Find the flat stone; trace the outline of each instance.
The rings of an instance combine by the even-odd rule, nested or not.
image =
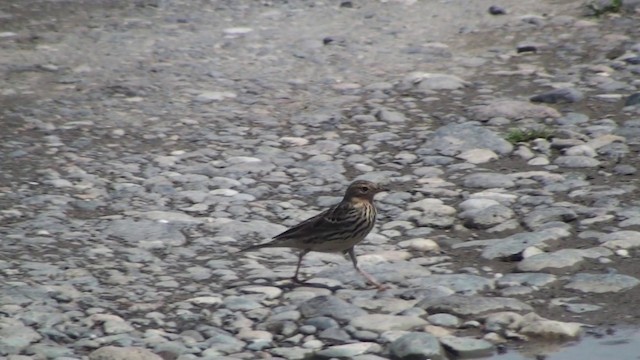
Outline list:
[[[428,322],[418,317],[397,315],[375,314],[368,314],[353,318],[349,324],[360,330],[366,330],[381,333],[390,330],[410,330],[428,324]]]
[[[473,241],[459,244],[453,248],[477,245],[484,245],[486,246],[482,253],[482,257],[486,259],[507,258],[520,253],[530,246],[544,246],[546,242],[562,239],[571,235],[566,229],[554,228],[533,232],[515,234],[505,238]]]
[[[488,356],[492,355],[494,351],[494,345],[486,340],[467,337],[446,336],[439,339],[443,347],[451,352],[460,358],[472,358]]]
[[[461,322],[460,318],[450,314],[442,313],[434,314],[427,317],[428,322],[433,325],[454,328],[458,327]]]
[[[447,297],[421,300],[416,306],[424,309],[431,313],[446,313],[464,317],[465,316],[482,314],[483,313],[498,311],[532,311],[531,306],[513,298],[493,297],[471,296],[452,295]]]
[[[421,332],[411,332],[400,337],[391,343],[389,347],[389,352],[393,359],[406,360],[422,359],[439,360],[446,360],[447,358],[437,338],[429,334]]]
[[[632,276],[620,274],[600,274],[578,273],[570,278],[570,281],[564,286],[567,288],[589,293],[613,293],[628,290],[640,284],[640,280]]]
[[[509,273],[500,278],[496,280],[496,285],[500,288],[511,286],[529,286],[542,287],[554,282],[557,280],[557,276],[551,274],[535,273]]]
[[[315,357],[322,359],[339,358],[352,358],[355,356],[367,353],[374,353],[382,351],[382,347],[376,343],[370,342],[361,342],[357,343],[331,346],[325,349],[319,351],[315,353]]]

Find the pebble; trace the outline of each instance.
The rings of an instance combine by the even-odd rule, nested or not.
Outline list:
[[[396,315],[374,314],[369,314],[367,315],[359,316],[352,319],[349,324],[357,329],[370,331],[380,333],[391,330],[411,330],[418,327],[426,325],[428,322],[418,317]]]

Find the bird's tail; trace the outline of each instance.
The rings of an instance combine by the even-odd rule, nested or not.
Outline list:
[[[242,249],[237,252],[244,252],[257,250],[263,248],[269,247],[272,246],[268,243],[263,243],[265,244],[259,244],[250,246]]]

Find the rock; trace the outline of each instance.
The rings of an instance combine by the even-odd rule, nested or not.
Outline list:
[[[640,232],[638,231],[624,230],[626,231],[619,231],[604,235],[598,239],[601,242],[602,246],[611,249],[627,249],[640,248]]]
[[[411,332],[400,337],[391,343],[389,347],[389,353],[393,359],[406,360],[420,359],[441,360],[445,360],[447,359],[441,346],[437,339],[432,335],[421,332]]]
[[[369,353],[376,353],[381,351],[382,347],[376,343],[370,342],[361,342],[357,343],[348,344],[331,346],[325,349],[319,351],[314,354],[315,356],[314,358],[324,359],[337,358],[352,358],[358,355]]]
[[[530,246],[543,246],[547,242],[561,239],[569,236],[570,234],[567,230],[558,228],[552,228],[534,232],[524,233],[520,233],[501,239],[493,239],[482,241],[480,244],[487,245],[482,253],[482,257],[486,259],[507,258],[520,253]],[[468,242],[467,245],[473,245],[473,242]]]
[[[457,328],[461,321],[459,318],[453,315],[444,313],[430,315],[426,318],[430,324],[440,326],[452,328]]]
[[[353,318],[350,322],[350,325],[355,327],[356,329],[365,330],[381,333],[385,331],[394,330],[411,330],[418,327],[426,325],[428,322],[418,317],[397,315],[375,314],[368,314]]]
[[[426,148],[433,149],[445,155],[457,155],[465,151],[479,149],[487,149],[501,155],[509,154],[513,149],[513,145],[507,141],[495,132],[480,126],[467,123],[461,124],[450,124],[440,127],[433,133],[429,135],[425,144]]]
[[[535,102],[548,103],[552,104],[559,103],[571,103],[578,102],[584,99],[584,94],[580,91],[574,88],[560,88],[558,89],[554,89],[534,96],[530,98],[530,101]]]
[[[32,343],[39,341],[42,337],[40,334],[31,328],[24,325],[21,321],[9,318],[0,318],[0,354],[18,354]]]
[[[89,360],[164,360],[159,356],[147,349],[138,347],[127,347],[105,346],[94,351],[89,354]]]
[[[628,290],[640,284],[640,280],[632,276],[619,274],[600,274],[578,273],[571,277],[569,283],[565,284],[565,288],[577,290],[589,293],[613,293]]]
[[[467,82],[460,78],[454,75],[434,73],[414,72],[403,79],[403,87],[414,87],[420,91],[449,90],[454,90],[462,88],[466,86]]]
[[[505,9],[501,7],[496,5],[493,5],[489,7],[488,12],[492,15],[504,15],[506,14],[506,10]]]
[[[446,313],[458,316],[463,316],[476,315],[493,311],[532,311],[531,306],[513,298],[493,297],[471,296],[452,295],[448,297],[421,300],[416,306],[424,309],[431,313]]]
[[[543,227],[546,223],[558,221],[565,222],[571,222],[577,218],[577,214],[571,209],[563,207],[550,207],[544,208],[536,209],[526,214],[523,220],[529,229],[533,230],[537,230]]]
[[[444,287],[451,289],[457,293],[468,294],[474,294],[494,287],[494,281],[480,276],[465,274],[443,274],[439,275],[435,275],[419,278],[411,278],[407,280],[410,285],[423,288]]]
[[[398,243],[399,248],[404,248],[425,253],[430,252],[439,253],[440,249],[439,245],[433,240],[420,238],[411,239],[402,241]]]
[[[456,157],[465,161],[472,164],[479,164],[486,163],[499,158],[499,157],[494,151],[487,149],[471,149],[463,152],[457,155]]]
[[[301,303],[298,308],[304,317],[311,318],[321,316],[326,316],[334,318],[337,320],[348,321],[355,317],[368,314],[364,310],[341,299],[333,296],[318,296]]]
[[[554,164],[564,167],[571,168],[586,168],[595,167],[600,165],[600,161],[597,160],[591,157],[585,156],[560,156],[554,160]]]
[[[474,188],[483,188],[487,189],[492,188],[510,188],[515,186],[515,182],[513,180],[510,176],[499,173],[474,173],[464,177],[463,184],[465,187]]]
[[[497,287],[502,288],[510,286],[529,286],[542,287],[554,282],[557,280],[557,276],[551,274],[535,273],[509,273],[500,278],[496,280]]]
[[[638,92],[633,94],[632,94],[626,98],[624,106],[635,106],[640,105],[640,92]]]
[[[553,108],[542,105],[534,105],[524,101],[508,100],[497,100],[486,105],[474,106],[470,108],[470,110],[474,118],[480,121],[487,121],[491,119],[500,117],[512,120],[517,120],[527,118],[537,119],[556,118],[561,116],[559,112]]]
[[[517,266],[518,271],[527,272],[551,272],[560,270],[560,271],[565,272],[576,268],[583,260],[582,250],[574,249],[563,249],[552,253],[544,253],[528,257],[519,262]]]
[[[439,339],[442,345],[442,346],[459,358],[472,358],[490,356],[494,350],[494,345],[486,340],[467,337],[446,336]]]
[[[562,322],[550,320],[541,317],[534,313],[529,313],[522,318],[521,323],[522,325],[519,330],[521,334],[549,339],[565,339],[563,340],[579,338],[582,332],[582,324],[570,322]]]
[[[500,204],[496,204],[480,210],[466,211],[458,215],[460,218],[465,220],[464,224],[467,228],[476,229],[486,229],[501,224],[514,217],[515,213],[509,208]]]

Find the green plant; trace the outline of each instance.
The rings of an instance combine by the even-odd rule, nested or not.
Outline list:
[[[602,16],[608,13],[616,13],[620,12],[621,8],[622,8],[623,0],[609,0],[606,4],[602,1],[592,1],[587,4],[587,8],[593,12],[593,16],[598,17]]]
[[[515,144],[523,142],[528,142],[540,138],[545,139],[549,139],[553,137],[553,132],[550,130],[545,128],[535,129],[520,129],[513,129],[506,135],[505,139],[511,143]]]

